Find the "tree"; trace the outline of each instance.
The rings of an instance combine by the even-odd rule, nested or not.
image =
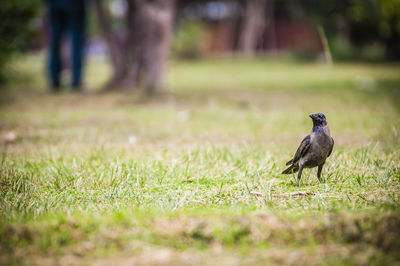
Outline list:
[[[111,17],[102,0],[94,0],[95,8],[101,30],[109,51],[110,60],[113,70],[113,75],[109,83],[109,89],[121,89],[142,86],[147,93],[152,93],[164,88],[165,63],[167,58],[170,44],[174,5],[174,0],[126,0],[127,8],[125,18],[125,25],[124,36],[120,37],[112,30],[111,23]]]
[[[365,59],[365,56],[370,57],[374,54],[378,54],[374,60],[400,60],[400,2],[397,0],[347,0],[343,1],[329,0],[322,1],[318,0],[305,0],[303,3],[304,8],[307,12],[308,17],[316,23],[322,26],[326,32],[328,38],[333,45],[332,51],[334,56],[338,59],[346,60],[355,59]],[[367,47],[374,48],[375,52],[368,51]]]
[[[239,51],[245,54],[250,54],[254,53],[261,38],[263,30],[265,29],[266,21],[266,17],[265,10],[268,0],[250,0],[246,1],[241,30],[239,38]],[[272,0],[269,1],[272,3]]]
[[[0,5],[0,79],[0,83],[3,83],[6,79],[7,64],[15,53],[17,53],[24,45],[29,37],[31,30],[30,26],[32,21],[39,10],[40,2],[34,0],[30,1],[22,0],[3,0]]]

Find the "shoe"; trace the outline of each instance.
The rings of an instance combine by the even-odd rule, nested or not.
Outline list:
[[[83,91],[82,86],[80,85],[72,85],[70,89],[72,93],[73,92],[74,92],[78,93]]]

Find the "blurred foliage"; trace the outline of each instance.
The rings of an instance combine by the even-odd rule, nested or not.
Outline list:
[[[2,0],[0,6],[0,79],[0,83],[4,83],[6,79],[6,73],[8,69],[6,66],[12,57],[14,55],[23,47],[31,33],[32,25],[32,21],[35,17],[40,7],[41,1],[37,0]]]
[[[308,14],[317,23],[322,25],[327,33],[329,38],[333,55],[336,60],[341,60],[360,59],[372,61],[383,60],[400,60],[400,1],[396,0],[347,0],[343,1],[327,0],[323,1],[313,0],[305,0],[304,7]]]
[[[195,58],[199,57],[201,53],[201,49],[200,45],[204,32],[204,24],[197,20],[189,20],[183,22],[176,33],[173,45],[173,51],[177,57],[186,58]]]
[[[330,47],[333,52],[335,60],[343,61],[350,60],[355,57],[354,56],[354,52],[355,52],[353,47],[349,40],[340,36],[336,36],[336,37],[332,39],[330,43]]]
[[[364,45],[360,51],[359,50],[359,54],[360,58],[364,59],[368,61],[374,62],[375,61],[380,61],[384,58],[386,50],[384,46],[381,44],[377,43],[373,43],[369,45]]]

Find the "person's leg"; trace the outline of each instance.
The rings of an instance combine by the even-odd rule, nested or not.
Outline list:
[[[50,81],[50,85],[53,90],[58,90],[60,85],[61,58],[61,47],[63,31],[63,22],[62,18],[57,10],[50,8],[49,11],[50,36],[48,70]]]
[[[83,9],[73,13],[70,20],[71,31],[71,46],[72,52],[71,50],[72,62],[72,89],[77,90],[81,90],[82,80],[82,76],[84,60],[84,49],[86,30],[86,17],[85,10]]]

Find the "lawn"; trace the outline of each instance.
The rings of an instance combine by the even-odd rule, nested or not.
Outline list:
[[[110,70],[102,59],[91,59],[88,66],[86,92],[82,94],[67,93],[53,94],[47,92],[43,74],[43,55],[31,55],[16,63],[15,67],[25,74],[3,90],[0,100],[1,167],[0,176],[0,264],[78,265],[83,264],[107,265],[111,264],[182,265],[235,265],[294,264],[307,265],[352,264],[358,265],[379,264],[396,265],[400,260],[400,64],[336,64],[332,66],[265,59],[212,59],[184,62],[171,62],[168,75],[169,95],[150,99],[135,91],[120,93],[101,93],[97,90],[106,80]],[[303,138],[311,131],[312,123],[308,113],[323,112],[328,120],[336,145],[322,172],[322,184],[318,183],[315,169],[304,171],[300,186],[296,188],[296,176],[280,174]],[[15,135],[8,142],[5,136],[11,132]]]

